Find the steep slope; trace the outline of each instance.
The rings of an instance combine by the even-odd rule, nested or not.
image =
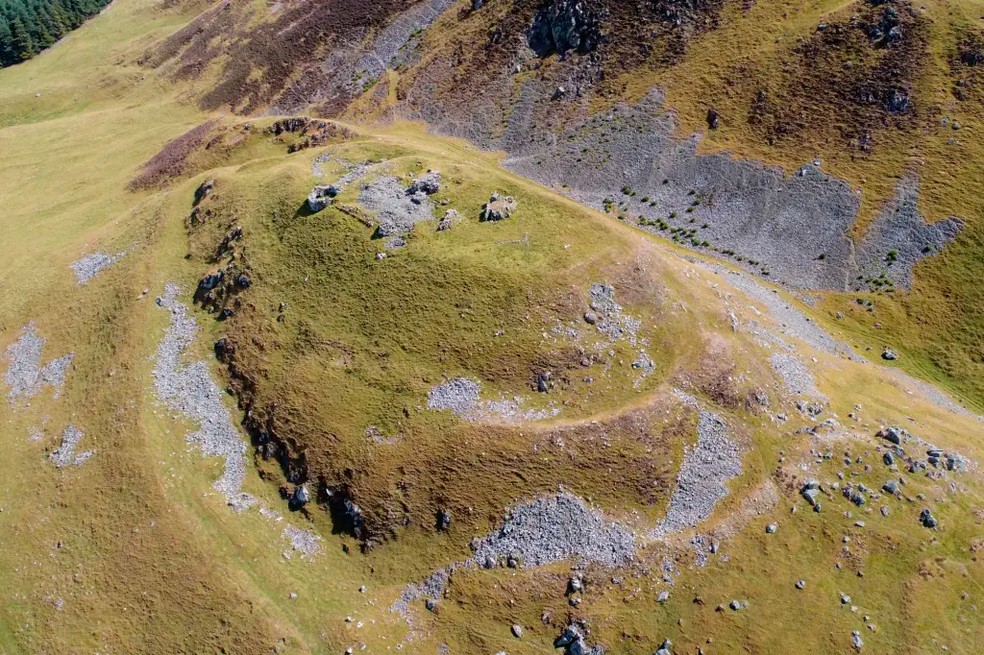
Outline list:
[[[614,653],[652,653],[668,638],[674,651],[777,652],[863,649],[867,652],[975,652],[980,630],[981,419],[947,396],[828,333],[817,310],[737,266],[654,234],[671,231],[612,219],[643,200],[639,191],[618,189],[609,215],[571,199],[607,204],[569,188],[551,190],[517,173],[536,174],[537,156],[506,158],[404,122],[380,125],[293,116],[234,116],[198,107],[203,82],[160,75],[137,60],[199,13],[248,11],[120,0],[58,48],[0,74],[0,195],[4,200],[0,301],[0,439],[6,456],[0,466],[0,650],[7,652],[249,653],[430,652],[561,652],[596,646]],[[472,17],[470,6],[451,5],[432,28],[456,14]],[[371,114],[372,103],[363,96],[350,109]],[[302,18],[302,2],[276,11]],[[806,609],[810,630],[778,629],[801,624]],[[238,39],[223,27],[215,39]]]

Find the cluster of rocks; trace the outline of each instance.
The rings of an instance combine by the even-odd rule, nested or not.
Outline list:
[[[497,192],[493,192],[490,197],[489,201],[483,207],[480,217],[480,221],[499,221],[508,218],[516,208],[517,204],[514,198],[510,196],[502,196]]]
[[[78,286],[81,286],[87,283],[100,272],[114,263],[124,256],[126,252],[119,252],[113,255],[102,252],[95,252],[78,259],[70,265],[75,274]]]
[[[719,500],[728,494],[726,483],[741,473],[741,454],[737,445],[728,437],[727,428],[723,420],[714,413],[699,409],[697,445],[684,453],[684,460],[678,473],[676,487],[671,497],[666,515],[654,534],[657,538],[688,528],[694,527],[709,516]]]
[[[75,452],[84,435],[83,431],[73,425],[69,425],[64,431],[62,437],[59,447],[50,454],[49,458],[56,468],[63,468],[69,466],[79,466],[86,462],[94,453],[94,451],[88,450]]]
[[[367,210],[374,215],[377,221],[376,237],[389,238],[408,235],[418,222],[432,219],[434,207],[427,193],[421,190],[414,190],[414,183],[408,188],[404,188],[398,179],[389,175],[381,175],[375,179],[363,184],[359,197],[359,203]]]
[[[438,223],[436,230],[442,232],[451,229],[461,218],[460,213],[454,209],[448,209]]]
[[[536,12],[527,33],[527,41],[530,48],[541,57],[557,54],[563,55],[571,50],[581,54],[587,53],[595,49],[601,41],[601,15],[585,0],[554,0]]]
[[[637,342],[637,337],[641,322],[636,318],[624,313],[622,308],[615,300],[616,290],[610,285],[602,283],[593,283],[589,290],[589,302],[590,310],[584,314],[584,320],[607,338],[609,344],[613,343],[624,338],[634,347]]]
[[[928,466],[953,472],[965,470],[968,466],[968,460],[958,453],[945,451],[910,434],[905,430],[896,426],[886,426],[875,435],[892,443],[893,449],[885,454],[885,462],[889,465],[895,464],[897,458],[906,464],[909,472],[913,473],[927,470]],[[907,454],[903,445],[911,442],[926,448],[926,462]]]
[[[309,559],[314,557],[320,553],[322,546],[322,538],[312,530],[302,529],[292,525],[285,525],[282,535],[290,544],[294,551],[298,552],[303,559]],[[289,552],[285,552],[285,558],[290,559]]]
[[[54,389],[55,398],[59,395],[68,369],[74,357],[74,353],[68,353],[41,367],[42,351],[46,340],[38,334],[35,324],[31,322],[22,329],[19,338],[5,350],[4,357],[8,362],[8,367],[3,381],[9,386],[8,399],[12,403],[19,399],[30,399],[40,392],[43,387],[50,386]]]
[[[554,648],[564,648],[564,655],[604,655],[604,648],[600,646],[590,646],[587,642],[585,632],[582,626],[572,623],[566,627],[559,637],[554,640]]]
[[[177,298],[181,290],[170,282],[165,288],[163,295],[157,299],[157,304],[171,313],[171,323],[157,349],[153,374],[155,391],[158,399],[180,415],[197,423],[200,429],[186,436],[187,443],[198,445],[204,455],[225,458],[224,473],[213,485],[235,509],[244,509],[254,502],[251,497],[240,492],[246,471],[245,460],[246,446],[236,428],[222,399],[222,392],[212,378],[207,363],[201,360],[185,364],[181,356],[194,340],[197,330],[196,322]]]

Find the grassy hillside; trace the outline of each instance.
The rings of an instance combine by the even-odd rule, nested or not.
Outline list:
[[[408,652],[547,652],[569,621],[585,621],[590,639],[613,653],[651,653],[668,637],[677,652],[850,650],[851,630],[861,631],[867,652],[975,652],[979,637],[981,461],[980,420],[933,402],[932,393],[880,366],[847,359],[802,326],[830,322],[876,341],[868,312],[829,319],[844,301],[833,295],[812,309],[773,287],[757,288],[705,259],[502,169],[498,156],[405,122],[381,125],[331,123],[306,134],[273,132],[275,117],[235,117],[199,106],[202,80],[175,78],[138,63],[150,46],[182,30],[202,7],[119,0],[56,48],[0,73],[0,253],[0,362],[5,400],[0,401],[0,653],[264,653]],[[611,569],[597,563],[460,569],[431,613],[420,598],[405,617],[389,609],[408,585],[472,554],[471,542],[502,525],[505,508],[562,488],[585,499],[637,536],[632,564]],[[258,504],[235,513],[212,485],[224,466],[185,440],[199,426],[171,411],[154,392],[155,353],[173,317],[154,300],[173,281],[199,330],[183,359],[204,362],[248,448],[243,488]],[[705,522],[664,539],[652,538],[676,490],[681,463],[698,442],[700,415],[693,404],[720,417],[742,455],[740,472]],[[417,222],[400,248],[388,249],[363,188],[389,175],[401,191],[429,169],[441,170],[442,189],[431,197],[434,219]],[[31,321],[42,338],[41,365],[73,352],[61,393],[46,383],[34,397],[9,398],[9,348]],[[893,423],[971,461],[967,471],[886,469],[879,427]],[[880,295],[875,316],[894,335],[914,335],[900,362],[911,367],[928,343],[944,350],[958,330],[936,309],[939,323],[917,330]],[[434,386],[460,376],[479,380],[488,413],[473,421],[426,407]],[[377,167],[344,188],[330,207],[312,215],[303,204],[313,184],[338,182],[352,163]],[[592,289],[598,282],[613,286],[620,336],[614,338],[589,322]],[[902,493],[855,506],[833,484],[862,483],[874,491],[894,476],[906,479]],[[87,462],[58,468],[50,458],[68,425],[80,428]],[[769,358],[778,353],[800,362],[815,390],[791,392]],[[124,255],[80,286],[70,265],[94,251]],[[492,190],[515,197],[516,211],[501,223],[478,220]],[[975,268],[957,247],[924,266],[948,266],[946,275],[972,275]],[[236,283],[194,303],[198,281],[221,268]],[[305,558],[283,533],[287,525],[320,537],[318,553]],[[811,476],[825,484],[824,511],[812,512],[798,491]],[[284,497],[306,482],[314,499],[293,511]],[[361,506],[364,531],[338,512],[343,498]],[[572,604],[564,590],[574,572],[583,574],[584,590]],[[973,369],[955,366],[950,374],[974,394]],[[936,531],[918,524],[924,506],[940,520]],[[461,217],[448,231],[436,227],[452,207]],[[811,321],[778,312],[776,302],[807,313]],[[910,441],[907,455],[923,461],[925,445]],[[437,529],[438,510],[450,510],[450,529]],[[206,179],[215,183],[195,208],[196,191]],[[811,630],[778,629],[803,622],[806,608]],[[536,391],[544,372],[551,372],[547,393]],[[736,612],[726,609],[732,598],[749,604]]]

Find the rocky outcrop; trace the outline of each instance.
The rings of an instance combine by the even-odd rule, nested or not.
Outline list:
[[[600,29],[601,21],[600,13],[586,2],[574,0],[556,0],[536,12],[527,34],[527,40],[530,47],[540,58],[556,54],[562,55],[570,51],[582,54],[592,51],[597,47],[602,38]]]

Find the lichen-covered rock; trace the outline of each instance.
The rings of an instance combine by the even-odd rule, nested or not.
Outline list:
[[[423,193],[428,195],[432,195],[436,193],[440,190],[441,180],[441,175],[439,171],[430,171],[415,180],[408,186],[407,193],[411,195],[418,193]]]
[[[446,231],[452,228],[460,219],[460,213],[454,209],[448,209],[438,224],[437,229],[439,231]]]
[[[517,204],[515,200],[510,196],[501,196],[497,191],[490,196],[490,200],[485,205],[480,216],[482,221],[498,221],[509,217],[516,208]]]
[[[308,196],[306,202],[308,208],[311,212],[316,213],[321,211],[331,204],[333,200],[338,194],[340,190],[335,185],[320,185],[314,187]]]

